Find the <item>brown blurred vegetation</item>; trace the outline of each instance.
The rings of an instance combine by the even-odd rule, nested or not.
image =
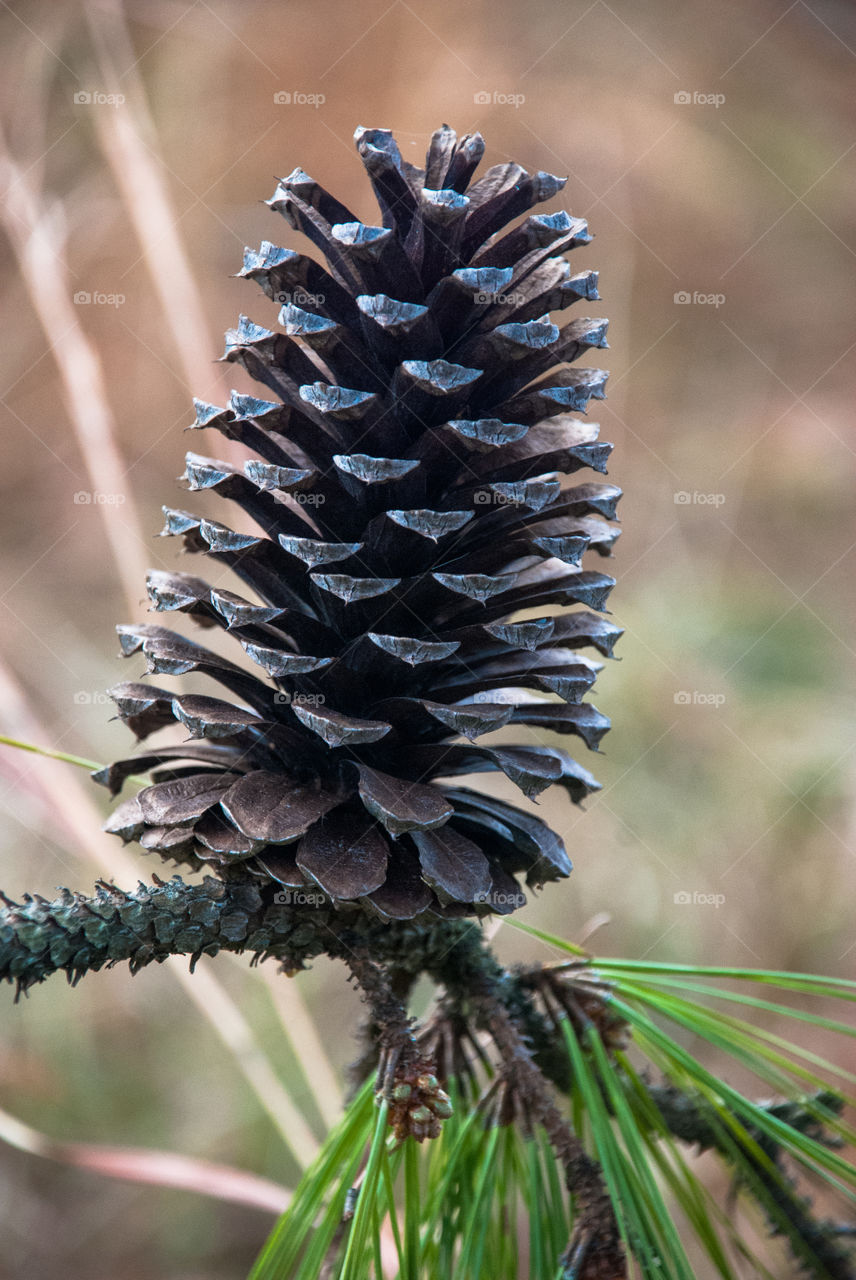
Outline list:
[[[601,268],[602,313],[611,317],[610,398],[600,409],[604,436],[617,444],[610,477],[625,487],[613,609],[627,633],[599,683],[598,705],[615,721],[597,772],[605,788],[582,815],[547,796],[541,808],[567,835],[577,867],[571,884],[532,903],[525,918],[575,939],[599,912],[612,917],[591,945],[609,953],[852,974],[856,945],[853,920],[854,798],[854,348],[856,8],[842,0],[665,3],[365,0],[351,6],[331,0],[126,0],[123,15],[113,5],[10,1],[1,12],[0,95],[7,152],[49,217],[26,284],[12,249],[22,205],[9,191],[2,254],[2,652],[41,726],[40,744],[102,760],[129,745],[101,692],[129,672],[115,657],[114,622],[131,619],[108,536],[132,563],[175,564],[173,545],[154,541],[162,501],[182,505],[177,484],[186,438],[191,394],[220,403],[243,375],[213,363],[239,310],[268,325],[275,310],[254,287],[232,279],[245,244],[296,239],[260,201],[298,163],[371,221],[371,194],[350,140],[357,124],[393,127],[406,157],[418,159],[438,123],[485,132],[491,164],[506,158],[571,176],[558,206],[588,218],[597,240],[573,264]],[[17,1007],[3,994],[0,1104],[53,1136],[157,1145],[228,1161],[288,1182],[296,1173],[223,1046],[164,969],[131,980],[123,970],[89,979],[73,994],[56,982]],[[219,1280],[243,1275],[270,1219],[193,1196],[112,1183],[0,1149],[0,1278]],[[63,827],[63,790],[48,805],[36,785],[41,761],[2,751],[2,887],[10,893],[90,887],[98,868]],[[72,323],[99,352],[115,428],[123,502],[75,504],[74,494],[93,490],[56,361]],[[323,964],[302,979],[333,1061],[344,1065],[354,1046],[341,1031],[359,1012],[337,969]],[[295,1072],[261,986],[225,960],[217,969],[287,1079]],[[503,927],[496,944],[507,958],[545,957],[543,949]],[[173,240],[155,220],[146,165],[172,206]],[[62,291],[124,295],[123,304],[62,305]],[[146,224],[171,273],[161,286],[138,226]],[[74,102],[78,92],[126,94],[123,106]],[[274,103],[276,91],[325,96],[322,106]],[[678,892],[725,895],[720,906],[675,904]],[[720,104],[675,101],[676,94],[725,96]],[[681,291],[718,300],[675,303]],[[61,281],[54,252],[67,258],[68,280]],[[92,446],[96,469],[107,457],[98,438]]]

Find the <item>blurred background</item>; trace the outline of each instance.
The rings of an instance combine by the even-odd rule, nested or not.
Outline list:
[[[573,270],[598,267],[612,346],[602,434],[617,445],[609,478],[625,487],[612,608],[626,635],[598,683],[597,703],[615,722],[595,771],[605,787],[582,814],[548,793],[540,811],[564,833],[577,867],[570,884],[531,902],[523,918],[607,954],[853,974],[856,747],[854,736],[854,257],[856,9],[842,0],[728,2],[440,0],[288,0],[127,0],[122,4],[8,0],[0,15],[2,342],[1,346],[2,733],[101,762],[130,746],[103,690],[140,673],[117,660],[113,623],[144,618],[144,568],[178,564],[173,543],[156,541],[161,503],[179,504],[184,448],[219,449],[184,436],[194,395],[222,405],[243,372],[214,362],[239,311],[272,326],[275,308],[254,286],[234,279],[245,243],[304,244],[260,201],[298,164],[373,222],[371,191],[350,139],[357,124],[394,128],[404,156],[418,162],[439,123],[486,134],[486,164],[512,159],[570,177],[558,207],[588,218],[596,241],[573,255]],[[212,1280],[242,1276],[273,1220],[268,1209],[120,1182],[38,1157],[39,1138],[157,1147],[242,1168],[288,1187],[334,1114],[360,1008],[340,969],[325,961],[292,984],[224,956],[187,984],[182,966],[104,973],[72,992],[56,980],[17,1005],[3,996],[0,1047],[0,1277],[82,1280]],[[66,885],[88,891],[99,874],[129,886],[157,868],[98,831],[105,800],[83,770],[0,748],[0,886],[13,897]],[[507,959],[550,959],[547,950],[503,925],[495,943]]]

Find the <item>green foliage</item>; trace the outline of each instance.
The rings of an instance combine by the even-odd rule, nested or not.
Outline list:
[[[840,1229],[811,1217],[802,1182],[831,1191],[846,1224],[856,1214],[856,1170],[839,1148],[856,1136],[841,1114],[853,1076],[809,1047],[766,1028],[765,1020],[790,1018],[796,1027],[854,1037],[854,1028],[830,1016],[768,998],[776,990],[816,1000],[856,1001],[856,983],[801,974],[593,959],[559,939],[516,924],[572,957],[557,967],[582,992],[610,984],[610,1010],[633,1028],[628,1049],[611,1047],[592,1020],[559,1017],[572,1077],[566,1108],[573,1128],[600,1163],[628,1257],[628,1274],[644,1280],[691,1280],[700,1275],[730,1279],[777,1274],[778,1245],[758,1257],[731,1207],[717,1202],[696,1168],[697,1151],[713,1151],[730,1172],[742,1208],[773,1234],[783,1236],[803,1273],[828,1280],[853,1274]],[[573,1205],[544,1131],[486,1125],[474,1089],[452,1089],[455,1109],[438,1140],[394,1148],[368,1082],[357,1095],[265,1247],[249,1280],[407,1280],[445,1275],[464,1280],[527,1276],[534,1280],[572,1280],[584,1273],[562,1257],[573,1222]],[[733,1075],[754,1080],[775,1101],[757,1102],[728,1080]],[[341,1222],[348,1190],[359,1185],[354,1218]],[[715,1071],[704,1064],[714,1054],[721,1065]]]

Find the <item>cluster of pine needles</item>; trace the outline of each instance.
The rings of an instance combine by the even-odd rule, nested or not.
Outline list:
[[[776,1000],[776,991],[815,1001],[856,999],[856,983],[791,973],[591,958],[561,939],[515,924],[571,958],[547,969],[521,973],[523,983],[555,994],[542,1000],[548,1024],[557,1037],[547,1070],[561,1087],[571,1129],[601,1168],[630,1277],[688,1280],[703,1274],[735,1280],[748,1275],[780,1280],[785,1273],[841,1279],[855,1275],[851,1246],[856,1229],[856,1171],[840,1150],[854,1141],[854,1129],[842,1117],[855,1076],[813,1051],[764,1027],[764,1020],[790,1018],[812,1031],[854,1036],[850,1025]],[[470,1056],[471,1069],[445,1082],[453,1108],[438,1137],[422,1144],[397,1138],[390,1127],[390,1101],[372,1076],[362,1084],[259,1256],[250,1280],[411,1280],[432,1275],[471,1280],[528,1276],[531,1280],[573,1280],[611,1274],[597,1258],[597,1241],[586,1241],[569,1255],[577,1208],[544,1125],[512,1123],[495,1104],[498,1071],[484,1047]],[[781,1237],[780,1270],[770,1271],[751,1242],[768,1234]],[[728,1195],[714,1196],[699,1158],[705,1152],[721,1163]],[[754,1101],[728,1079],[734,1075],[770,1093],[771,1101]],[[818,1216],[812,1196],[835,1208],[835,1217]],[[460,1019],[454,1030],[459,1044],[467,1037]],[[703,1062],[714,1054],[721,1064],[715,1072]]]

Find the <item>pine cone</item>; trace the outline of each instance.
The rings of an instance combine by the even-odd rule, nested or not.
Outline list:
[[[323,252],[329,266],[267,242],[246,252],[242,273],[282,306],[277,332],[243,318],[228,335],[224,360],[241,365],[273,394],[271,400],[233,393],[228,409],[197,402],[196,428],[216,429],[252,454],[242,467],[190,453],[184,478],[190,491],[212,490],[240,506],[258,530],[247,534],[181,510],[167,509],[165,533],[234,572],[251,590],[252,601],[186,573],[151,571],[147,586],[155,610],[188,612],[201,627],[224,629],[250,661],[234,662],[159,625],[120,626],[123,653],[144,655],[151,675],[210,675],[239,703],[127,682],[111,691],[121,717],[140,739],[178,720],[192,739],[112,764],[95,776],[116,794],[129,775],[148,771],[154,783],[118,808],[106,828],[168,858],[230,877],[235,872],[391,919],[509,911],[526,901],[515,875],[535,886],[567,875],[572,867],[560,837],[531,813],[448,780],[498,769],[531,799],[556,782],[578,803],[599,785],[587,770],[554,745],[478,745],[478,738],[511,723],[578,737],[594,751],[610,722],[583,699],[601,666],[578,652],[587,646],[609,656],[620,630],[600,615],[614,579],[579,566],[585,550],[610,554],[618,488],[597,482],[561,489],[557,475],[588,467],[603,473],[611,446],[598,442],[598,427],[572,415],[604,395],[605,371],[562,367],[605,342],[604,320],[577,319],[559,330],[548,313],[597,296],[595,272],[572,273],[563,253],[591,241],[584,221],[562,213],[530,216],[501,236],[502,227],[561,190],[565,180],[502,163],[469,185],[485,146],[478,133],[460,139],[445,125],[432,138],[424,171],[404,161],[389,131],[358,129],[355,140],[381,208],[383,226],[366,226],[299,168],[281,182],[268,204]]]

